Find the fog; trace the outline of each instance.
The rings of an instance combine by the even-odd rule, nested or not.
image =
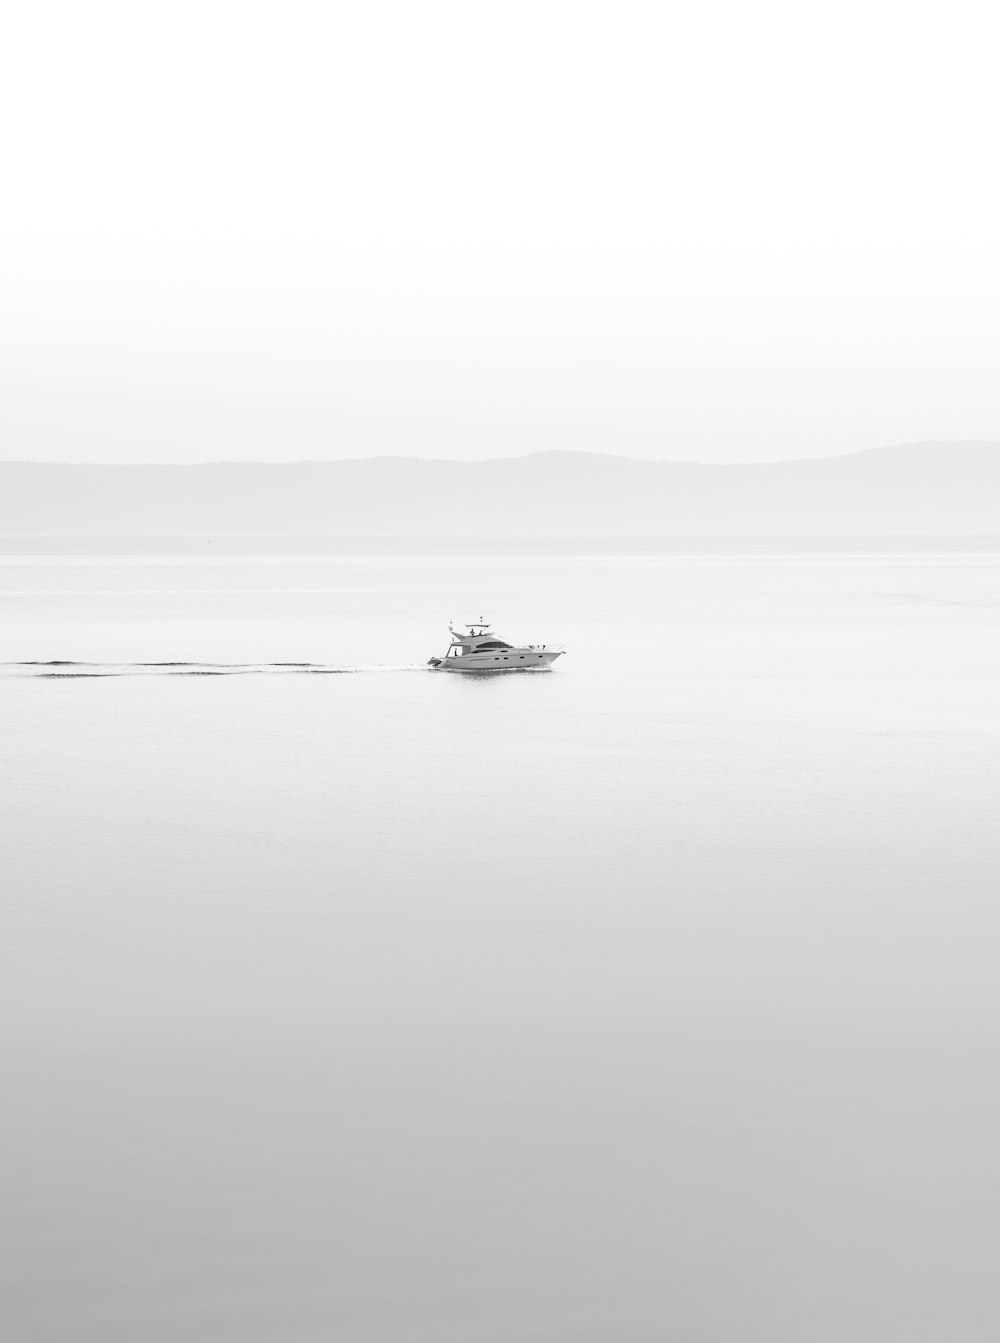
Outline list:
[[[712,462],[822,456],[911,440],[995,438],[1000,412],[995,372],[1000,351],[1000,271],[993,243],[999,221],[991,139],[998,112],[989,45],[973,10],[950,19],[889,4],[839,7],[835,18],[782,5],[681,8],[552,4],[506,6],[502,14],[457,4],[275,7],[222,2],[148,10],[120,4],[23,6],[8,26],[0,80],[0,108],[7,131],[4,210],[0,226],[1,453],[9,459],[122,462],[344,458],[392,453],[476,459],[559,447]]]

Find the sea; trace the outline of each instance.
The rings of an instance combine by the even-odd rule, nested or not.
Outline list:
[[[1000,1337],[1000,538],[298,540],[272,538],[6,539],[0,549],[0,1059],[2,1337],[12,1343],[989,1343]],[[478,677],[429,670],[449,642],[448,623],[483,618],[506,640],[566,645],[553,670]]]

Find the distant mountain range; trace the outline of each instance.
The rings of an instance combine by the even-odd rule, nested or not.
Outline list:
[[[276,464],[84,465],[0,462],[0,535],[229,536],[240,535],[355,536],[702,535],[1000,534],[1000,442],[902,444],[827,459],[726,465],[644,460],[575,452],[549,452],[478,462],[387,457],[362,460]]]

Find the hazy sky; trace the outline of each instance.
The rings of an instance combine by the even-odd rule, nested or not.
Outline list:
[[[314,3],[205,0],[156,4],[38,1],[13,8],[0,52],[0,123],[4,140],[0,251],[0,453],[7,458],[122,461],[345,457],[384,452],[474,457],[576,446],[656,457],[732,460],[823,455],[913,439],[1000,438],[1000,206],[995,141],[1000,112],[992,12],[986,5],[557,3]]]

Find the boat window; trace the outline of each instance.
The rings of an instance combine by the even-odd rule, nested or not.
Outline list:
[[[479,644],[475,651],[479,652],[492,651],[498,649],[509,649],[511,646],[502,641],[496,640]]]

